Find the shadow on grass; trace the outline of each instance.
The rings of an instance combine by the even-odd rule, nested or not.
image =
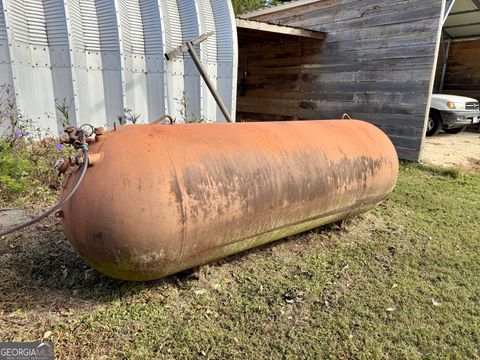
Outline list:
[[[0,245],[0,310],[10,312],[21,309],[41,308],[39,309],[77,308],[108,303],[115,300],[119,300],[147,289],[155,289],[161,292],[166,287],[175,287],[182,290],[195,286],[199,278],[198,269],[188,270],[163,279],[147,282],[136,283],[112,279],[88,267],[72,248],[64,237],[59,224],[54,224],[49,227],[41,224],[35,228],[25,230],[4,240]],[[213,268],[229,263],[233,263],[241,268],[244,259],[253,253],[259,253],[263,256],[268,256],[274,248],[282,244],[299,241],[305,234],[301,234],[277,241],[237,254],[215,261],[209,264]],[[327,226],[307,232],[320,234],[329,232],[342,231],[342,223]]]

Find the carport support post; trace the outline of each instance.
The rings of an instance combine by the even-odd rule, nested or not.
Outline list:
[[[445,44],[445,34],[442,34],[442,39],[444,51],[444,63],[442,69],[441,79],[439,89],[439,93],[442,93],[443,91],[446,73],[447,69],[449,53],[451,43],[451,39],[452,38],[448,37],[448,41],[446,47]]]

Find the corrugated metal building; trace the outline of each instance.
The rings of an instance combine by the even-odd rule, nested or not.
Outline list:
[[[70,116],[75,124],[88,123],[98,126],[112,126],[125,107],[140,115],[139,122],[145,123],[167,113],[175,117],[177,121],[192,120],[225,121],[188,55],[167,61],[163,55],[182,43],[211,31],[216,33],[198,46],[197,51],[231,114],[235,114],[237,63],[237,50],[235,20],[230,1],[224,0],[0,0],[0,84],[8,84],[14,89],[16,105],[19,113],[55,133],[59,130],[61,117],[55,105],[64,102],[70,105]]]

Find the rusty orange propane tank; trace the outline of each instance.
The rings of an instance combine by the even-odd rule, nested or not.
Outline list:
[[[107,132],[90,145],[90,155],[96,159],[76,193],[63,207],[63,222],[65,234],[72,245],[88,264],[103,273],[115,278],[141,281],[159,278],[279,239],[346,218],[371,209],[387,197],[394,187],[398,176],[397,154],[389,138],[375,126],[361,121],[322,120],[318,121],[169,125],[130,125]],[[64,194],[75,184],[79,169],[72,167],[67,172]]]

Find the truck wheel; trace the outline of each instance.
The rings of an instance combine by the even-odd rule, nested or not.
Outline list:
[[[441,127],[441,120],[440,116],[437,112],[433,111],[430,111],[427,126],[427,130],[426,135],[429,136],[433,136],[437,134],[440,131]]]
[[[463,132],[466,128],[468,126],[464,126],[464,127],[448,129],[444,129],[445,132],[449,134],[457,134]]]

